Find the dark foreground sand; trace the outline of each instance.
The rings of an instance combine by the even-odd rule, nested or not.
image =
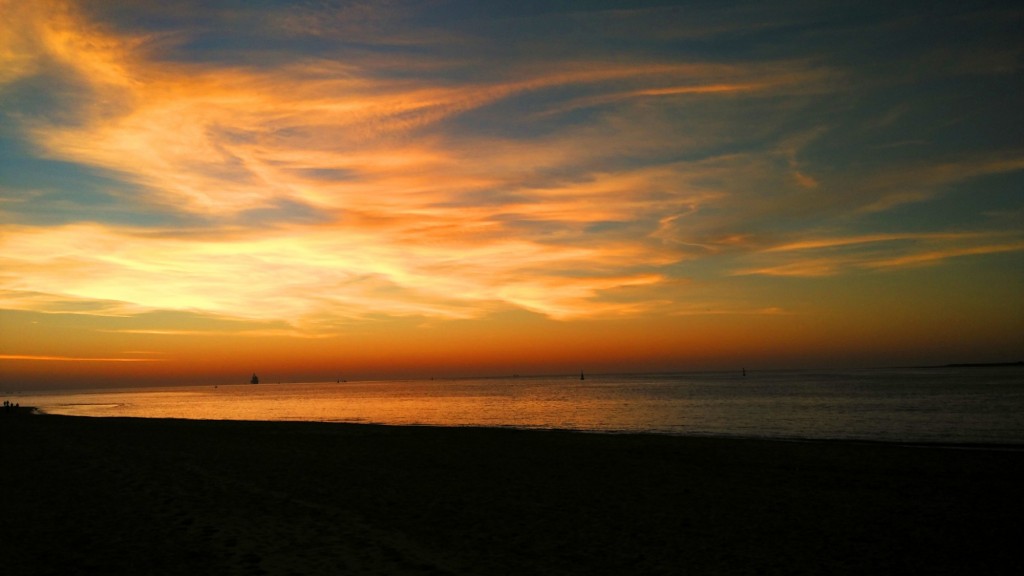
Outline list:
[[[910,447],[829,442],[805,443],[654,436],[319,424],[110,419],[0,415],[0,574],[468,574],[1024,574],[1024,452]]]

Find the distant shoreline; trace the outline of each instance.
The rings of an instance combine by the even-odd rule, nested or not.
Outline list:
[[[80,386],[31,384],[24,388],[10,388],[0,393],[0,397],[39,394],[77,393],[84,391],[102,391],[194,387],[251,387],[252,383],[236,381],[207,381],[185,378],[180,382],[155,382],[132,384],[123,382],[98,385],[86,384]],[[510,380],[565,379],[578,380],[580,374],[571,372],[547,373],[531,373],[524,372],[513,374],[451,375],[429,376],[366,377],[354,377],[336,382],[334,378],[314,379],[284,379],[263,383],[270,385],[282,385],[320,383],[355,384],[389,382],[425,382],[437,380],[448,381],[477,380]],[[966,363],[852,366],[832,367],[822,366],[768,367],[746,366],[748,375],[790,372],[817,372],[878,371],[902,369],[983,368],[1024,367],[1024,360],[1020,361]],[[681,368],[674,370],[629,371],[599,371],[587,373],[588,378],[599,377],[644,377],[649,376],[742,374],[742,368],[689,369]]]
[[[1015,362],[1003,362],[981,363],[957,363],[942,365],[933,367],[940,368],[979,368],[1002,367],[1011,367],[1024,366],[1024,361],[1019,361]]]

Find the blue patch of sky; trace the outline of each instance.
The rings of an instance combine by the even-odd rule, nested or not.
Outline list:
[[[980,50],[1013,48],[1019,33],[998,18],[972,18],[973,15],[984,13],[985,9],[972,10],[970,3],[935,3],[934,6],[894,6],[878,12],[874,19],[848,20],[832,29],[812,29],[808,31],[807,43],[793,43],[795,50],[802,46],[828,63],[858,73],[860,82],[869,77],[902,81],[945,72],[951,58]]]
[[[680,259],[675,262],[662,267],[658,271],[671,279],[680,280],[707,280],[729,276],[732,272],[743,268],[744,264],[738,261],[742,254],[732,253],[710,253],[705,249],[699,246],[684,246],[673,247],[682,252]]]
[[[442,202],[436,202],[431,205],[440,208],[485,207],[492,207],[517,204],[531,201],[529,196],[511,186],[504,188],[494,188],[461,192],[456,195],[449,195],[449,199]]]
[[[882,212],[865,215],[857,221],[858,230],[877,232],[904,232],[989,231],[1017,233],[1018,237],[1024,237],[1020,219],[1024,214],[1024,200],[1019,191],[1024,188],[1024,171],[988,175],[946,185],[933,196],[925,201],[899,205]]]
[[[713,59],[802,57],[806,55],[855,70],[855,81],[872,80],[865,86],[853,86],[849,98],[850,110],[866,110],[866,114],[839,121],[830,136],[841,136],[809,153],[831,161],[846,153],[856,160],[859,147],[905,135],[932,142],[930,146],[944,146],[956,152],[965,144],[1010,143],[1020,131],[1003,129],[999,116],[971,106],[972,98],[981,98],[999,108],[1013,105],[1021,81],[996,80],[964,97],[952,95],[973,80],[941,79],[928,84],[897,86],[896,96],[888,94],[895,87],[890,83],[872,84],[875,75],[898,81],[909,59],[920,57],[954,37],[962,22],[949,17],[960,10],[953,2],[894,8],[887,2],[819,8],[813,3],[790,3],[796,10],[792,15],[776,9],[770,12],[779,21],[762,26],[755,16],[766,13],[753,8],[755,3],[734,12],[746,19],[718,34],[694,37],[667,44],[645,38],[615,46],[611,53],[625,47],[641,52],[648,46],[658,50],[673,45],[677,53],[690,53]],[[452,123],[459,129],[511,138],[533,138],[557,131],[569,125],[590,123],[598,112],[593,109],[575,109],[559,115],[556,121],[529,121],[528,111],[543,109],[573,95],[572,87],[532,92],[463,114]],[[599,6],[586,2],[508,4],[454,2],[419,14],[416,21],[423,26],[440,25],[458,27],[461,20],[475,27],[483,20],[487,30],[502,31],[497,37],[511,37],[537,22],[526,22],[531,17],[628,6],[620,2],[608,2]],[[896,105],[902,98],[915,106],[911,115],[897,123],[898,130],[882,130],[877,134],[866,134],[859,140],[853,136],[878,109],[872,104],[888,98]],[[346,47],[336,41],[309,39],[268,40],[260,37],[258,45],[269,50],[289,46],[296,52],[336,50]],[[200,38],[194,48],[222,48],[244,50],[256,41],[243,32],[232,37]],[[963,125],[943,129],[942,115],[950,110],[968,110],[962,123],[987,125],[987,130],[965,130]],[[835,106],[843,106],[842,99],[823,99],[818,106],[821,117],[837,118]],[[678,4],[688,8],[697,6],[697,18],[716,14],[714,3],[655,3],[651,5]],[[566,53],[581,53],[594,45],[568,33]],[[540,26],[530,33],[536,38],[551,38],[561,20],[553,17],[551,29]],[[492,50],[507,51],[510,59],[524,54],[494,41]],[[865,153],[864,159],[884,162],[892,156]],[[968,28],[969,33],[977,36],[985,31]],[[482,72],[469,66],[464,73]],[[900,153],[915,154],[913,146]],[[924,19],[914,19],[922,8]]]
[[[48,78],[40,76],[35,76],[22,79],[6,86],[0,93],[0,117],[3,121],[0,125],[0,133],[12,131],[12,127],[17,123],[20,118],[29,117],[47,117],[54,113],[62,110],[62,93],[67,91],[59,89],[57,77]]]
[[[1024,132],[1024,115],[1020,114],[1021,96],[1024,92],[1024,77],[1018,74],[1014,76],[993,76],[978,78],[952,78],[946,81],[923,87],[922,94],[934,95],[928,101],[934,108],[935,131],[940,132],[936,139],[940,145],[965,151],[990,152],[1001,149],[1018,150],[1023,149],[1021,137]]]
[[[6,199],[14,201],[2,203],[2,210],[24,224],[52,225],[87,221],[140,226],[161,226],[181,224],[192,219],[186,215],[173,212],[165,206],[148,205],[133,200],[149,197],[144,190],[132,183],[119,179],[116,173],[72,163],[36,157],[25,150],[22,142],[0,134],[0,186]]]
[[[171,32],[190,29],[200,29],[218,23],[250,24],[247,28],[238,25],[238,29],[252,29],[252,25],[274,15],[282,8],[293,8],[303,4],[308,5],[317,3],[295,1],[237,0],[109,0],[102,2],[84,2],[81,7],[92,18],[115,26],[125,31]]]
[[[563,131],[567,127],[575,125],[584,125],[594,120],[601,110],[594,107],[579,108],[555,114],[546,113],[563,105],[568,100],[585,95],[578,87],[560,87],[522,93],[484,106],[463,112],[448,122],[448,126],[458,132],[467,132],[482,135],[499,136],[503,138],[528,140]]]
[[[585,226],[583,232],[588,235],[613,235],[635,230],[638,224],[636,221],[626,220],[619,220],[613,221],[607,220],[591,223]]]
[[[444,2],[436,3],[427,10],[422,10],[417,16],[417,21],[432,25],[463,21],[475,24],[481,21],[515,19],[618,8],[625,6],[632,8],[670,4],[670,1],[633,1],[625,3],[620,0],[519,0],[513,2],[483,2],[476,0],[450,0]]]
[[[449,121],[448,127],[456,134],[479,135],[511,140],[528,141],[571,132],[576,126],[586,130],[595,138],[615,138],[614,128],[595,128],[604,120],[611,120],[619,113],[628,113],[631,122],[642,121],[670,134],[673,130],[679,134],[679,141],[669,146],[638,146],[633,142],[618,148],[602,145],[603,149],[612,150],[609,157],[601,159],[603,170],[636,168],[682,161],[694,161],[747,152],[758,152],[771,147],[788,133],[808,128],[806,121],[779,107],[777,100],[756,95],[721,98],[713,95],[689,95],[648,99],[641,98],[633,102],[620,101],[570,109],[566,112],[548,113],[585,94],[573,86],[518,95],[464,113]],[[567,176],[581,167],[561,165],[554,170]],[[787,118],[794,119],[795,125],[786,122]]]
[[[886,87],[877,90],[850,92],[823,99],[807,110],[810,115],[819,119],[829,131],[801,150],[800,159],[814,168],[848,173],[852,170],[868,175],[884,169],[964,161],[977,162],[989,157],[1020,150],[1019,134],[1024,133],[1024,118],[1011,112],[1014,107],[1005,87],[1009,80],[992,78],[966,85],[964,79],[953,78],[901,87]]]
[[[518,214],[509,213],[496,216],[492,219],[502,224],[503,229],[520,238],[529,238],[533,241],[538,242],[550,241],[555,244],[564,244],[568,236],[579,236],[576,223],[530,219]]]
[[[80,104],[84,101],[88,101],[88,84],[80,79],[61,70],[45,69],[32,76],[21,78],[11,84],[5,85],[0,93],[0,134],[17,131],[22,122],[28,120],[43,120],[55,123],[73,124],[79,117]]]
[[[351,181],[356,180],[360,177],[357,173],[351,170],[338,168],[303,168],[299,169],[290,169],[289,172],[300,177],[319,181],[334,182]]]
[[[186,3],[143,3],[136,5],[115,4],[90,6],[89,10],[95,18],[119,28],[122,33],[137,34],[152,34],[161,49],[155,57],[187,63],[210,63],[257,68],[271,68],[312,56],[321,56],[334,52],[346,43],[342,40],[315,34],[289,34],[278,28],[275,19],[284,11],[297,9],[294,3],[268,2],[225,2],[221,1],[190,6]]]
[[[842,96],[823,99],[807,109],[808,114],[816,119],[825,130],[800,150],[797,159],[811,173],[837,174],[843,177],[853,176],[850,171],[855,171],[858,179],[875,174],[887,167],[904,166],[909,162],[931,159],[935,157],[936,136],[933,132],[937,119],[926,113],[922,116],[918,101],[890,92],[871,95]]]
[[[256,29],[248,33],[235,31],[226,34],[219,30],[206,30],[199,32],[193,31],[187,38],[177,45],[174,52],[166,55],[177,61],[200,63],[213,63],[254,68],[272,69],[281,65],[316,57],[326,57],[344,50],[365,48],[365,44],[340,42],[334,39],[316,36],[282,37],[267,36]]]
[[[761,2],[733,3],[681,1],[655,1],[639,2],[580,0],[569,1],[525,0],[514,2],[460,1],[371,6],[369,25],[383,28],[382,37],[399,36],[404,31],[427,30],[477,33],[494,40],[487,49],[511,49],[547,37],[549,49],[572,45],[583,39],[590,49],[602,50],[609,42],[593,42],[595,32],[616,27],[618,22],[650,18],[652,28],[678,25],[698,33],[681,35],[685,40],[675,48],[721,58],[736,55],[807,55],[808,51],[836,46],[850,56],[871,59],[868,55],[898,40],[876,24],[897,21],[913,30],[936,33],[935,23],[956,26],[949,17],[966,10],[962,2],[891,3],[887,2],[827,3],[803,1],[766,3]],[[295,11],[314,14],[318,11],[326,18],[348,11],[348,2],[233,2],[184,4],[174,3],[113,4],[105,9],[102,2],[88,8],[103,19],[118,22],[123,26],[158,31],[202,31],[189,47],[212,51],[269,48],[317,54],[338,40],[279,34],[267,21]],[[612,48],[662,44],[654,35],[625,38],[611,34]],[[588,16],[587,25],[574,28],[571,19]],[[912,24],[916,19],[923,23],[915,28]]]
[[[669,59],[684,57],[708,62],[753,61],[806,57],[834,47],[831,42],[836,34],[844,34],[851,28],[862,28],[874,25],[887,15],[887,6],[879,3],[874,6],[838,6],[831,4],[799,2],[773,3],[657,2],[644,6],[636,3],[610,2],[601,7],[588,2],[571,9],[549,11],[544,18],[524,18],[508,21],[495,21],[492,32],[501,32],[502,25],[510,29],[506,32],[512,44],[527,47],[538,43],[548,52],[622,56],[630,54]]]

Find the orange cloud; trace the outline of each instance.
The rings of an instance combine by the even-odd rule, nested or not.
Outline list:
[[[113,362],[117,363],[126,362],[160,362],[165,360],[156,358],[137,358],[133,357],[111,358],[83,357],[58,356],[48,355],[22,355],[0,354],[0,360],[19,361],[60,362]]]
[[[999,244],[991,244],[958,248],[953,247],[910,254],[893,258],[883,259],[873,262],[871,267],[878,268],[898,268],[935,263],[946,259],[966,256],[1024,251],[1024,241]]]
[[[245,321],[229,328],[108,327],[100,331],[112,338],[259,336],[321,344],[357,321],[385,317],[411,323],[479,319],[519,310],[557,320],[722,316],[783,317],[801,312],[767,294],[720,293],[723,284],[743,284],[742,275],[817,277],[927,265],[958,257],[1023,250],[1018,232],[858,232],[858,218],[878,217],[892,208],[935,199],[951,183],[1024,169],[1019,152],[894,164],[865,175],[852,175],[806,152],[835,133],[811,99],[824,92],[845,88],[823,58],[722,63],[623,56],[525,59],[466,78],[431,72],[478,65],[473,58],[347,53],[345,62],[296,55],[276,66],[174,59],[175,35],[132,35],[89,21],[71,5],[58,2],[6,2],[0,29],[0,88],[35,75],[60,77],[81,91],[59,114],[5,115],[35,155],[111,176],[103,192],[167,218],[159,225],[104,224],[99,212],[83,214],[77,223],[37,227],[8,216],[7,208],[45,197],[43,189],[0,202],[0,307],[12,310],[121,318],[164,309]],[[365,39],[383,16],[368,8],[324,22],[305,10],[288,11],[274,24],[281,33],[352,34]],[[440,33],[423,30],[414,39],[388,35],[393,42],[436,43]],[[31,358],[79,358],[58,354]]]
[[[764,252],[782,252],[840,247],[861,244],[866,244],[907,240],[966,240],[981,237],[988,234],[974,233],[889,233],[855,236],[818,238],[802,240],[795,242],[769,247]]]
[[[388,245],[363,232],[329,228],[293,234],[289,231],[252,238],[205,239],[152,236],[94,225],[78,225],[45,229],[6,227],[0,237],[4,267],[19,270],[19,275],[4,282],[8,290],[37,290],[45,286],[49,297],[7,301],[17,309],[46,310],[51,301],[114,301],[131,310],[193,310],[259,320],[283,319],[298,324],[339,313],[355,317],[372,314],[439,316],[453,318],[478,316],[500,303],[518,305],[557,317],[599,315],[602,308],[587,300],[611,288],[659,281],[655,275],[620,276],[617,269],[645,260],[642,250],[627,245],[595,248],[541,246],[513,238],[465,247],[454,261],[449,246],[435,247],[423,242]],[[595,262],[605,271],[591,278],[565,277],[559,271],[592,267]]]
[[[477,316],[497,306],[519,306],[561,319],[645,308],[644,303],[598,303],[602,294],[624,286],[657,284],[662,276],[628,269],[669,264],[680,257],[643,239],[609,239],[584,247],[571,242],[552,243],[548,234],[510,236],[508,228],[522,221],[578,230],[589,223],[645,218],[693,201],[664,196],[680,180],[680,165],[600,173],[558,182],[532,182],[522,174],[568,163],[591,162],[596,148],[579,146],[586,133],[528,145],[478,141],[468,148],[442,133],[415,138],[407,135],[455,114],[525,91],[577,83],[664,82],[665,77],[723,72],[723,67],[671,64],[572,63],[525,71],[525,77],[481,85],[437,87],[411,81],[381,80],[364,75],[358,66],[307,61],[267,71],[166,62],[154,57],[161,43],[151,38],[120,38],[84,21],[69,8],[56,18],[39,12],[33,21],[41,36],[36,49],[88,82],[96,96],[79,110],[81,121],[69,124],[36,119],[25,123],[34,142],[53,157],[113,171],[142,186],[140,200],[221,221],[289,199],[320,213],[324,222],[309,227],[281,220],[252,236],[235,226],[177,237],[157,231],[83,224],[50,229],[7,227],[4,231],[5,263],[19,270],[19,276],[3,283],[7,291],[36,291],[59,299],[112,302],[136,310],[174,309],[295,322],[327,314],[360,315],[373,313],[461,318]],[[725,84],[635,89],[640,96],[726,91]],[[461,199],[497,188],[505,189],[510,201],[466,206]],[[18,304],[42,310],[46,302]],[[320,177],[317,169],[344,177]],[[92,106],[104,100],[117,106]]]
[[[984,232],[967,232],[963,233],[896,233],[807,239],[770,247],[750,257],[754,259],[769,259],[768,265],[744,268],[734,273],[738,275],[759,275],[809,277],[830,276],[853,270],[882,270],[934,264],[952,258],[965,256],[1024,251],[1024,241],[1016,240],[1016,233]],[[810,252],[812,256],[802,256]]]

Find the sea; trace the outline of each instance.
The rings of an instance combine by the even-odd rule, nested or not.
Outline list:
[[[317,382],[192,386],[22,393],[5,397],[24,406],[34,406],[46,413],[82,416],[327,422],[570,430],[606,433],[640,433],[809,440],[846,440],[967,445],[1024,445],[1024,365],[990,367],[947,367],[835,370],[782,370],[640,374],[600,374],[477,378]]]

